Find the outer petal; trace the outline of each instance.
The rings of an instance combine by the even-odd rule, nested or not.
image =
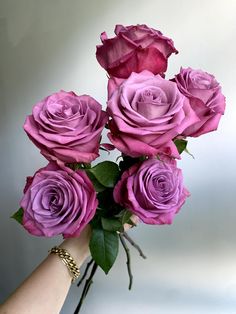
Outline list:
[[[123,134],[119,137],[113,136],[112,133],[108,133],[108,137],[115,147],[123,153],[132,157],[138,157],[142,155],[154,156],[157,155],[158,151],[157,149],[135,138],[130,137],[132,136],[128,136],[125,134]]]
[[[113,76],[120,78],[128,78],[133,71],[138,73],[144,70],[148,70],[155,74],[164,73],[167,69],[167,60],[160,51],[152,47],[144,49],[137,49],[124,60],[120,60],[120,63],[116,66],[113,65],[107,68],[108,73]]]
[[[203,117],[200,122],[198,122],[190,126],[186,129],[184,131],[182,134],[185,136],[188,136],[197,137],[206,133],[211,132],[217,130],[222,114],[218,113],[218,114],[207,117]]]

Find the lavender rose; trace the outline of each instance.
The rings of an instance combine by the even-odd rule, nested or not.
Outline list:
[[[54,162],[50,162],[47,166],[37,171],[33,177],[28,178],[23,197],[20,204],[24,211],[23,218],[23,225],[26,230],[33,235],[40,236],[50,237],[61,234],[65,237],[77,237],[83,229],[94,216],[98,202],[96,198],[96,193],[90,180],[82,169],[74,172],[70,169],[65,167],[60,167]]]
[[[221,117],[224,113],[225,107],[225,98],[221,91],[221,87],[214,77],[214,76],[208,73],[201,70],[194,70],[190,68],[185,69],[181,68],[180,73],[176,75],[174,80],[182,94],[189,98],[190,104],[192,108],[196,113],[199,118],[199,121],[188,127],[183,133],[184,136],[189,136],[196,137],[209,132],[216,130],[218,126]]]
[[[115,30],[116,37],[108,39],[105,32],[101,34],[101,40],[103,44],[98,46],[97,47],[96,57],[101,66],[112,76],[123,78],[127,78],[133,72],[140,72],[146,69],[156,74],[159,74],[165,72],[167,68],[167,60],[170,55],[178,52],[175,48],[172,40],[162,35],[160,31],[150,28],[145,25],[128,26],[116,25]]]
[[[138,74],[133,72],[127,80],[115,79],[110,79],[108,86],[108,90],[110,97],[108,103],[107,112],[112,118],[109,122],[110,132],[108,136],[113,145],[117,147],[121,152],[132,157],[137,157],[143,155],[153,156],[162,153],[179,158],[179,154],[172,140],[177,136],[183,132],[186,128],[199,120],[190,105],[188,99],[179,92],[176,83],[164,79],[159,75],[155,75],[148,71],[144,71]]]
[[[136,164],[124,172],[120,180],[115,187],[113,195],[115,201],[129,209],[133,214],[138,216],[144,223],[151,224],[171,224],[174,216],[180,209],[184,203],[189,193],[183,185],[183,178],[181,170],[177,168],[175,163],[168,163],[153,158],[140,163]]]
[[[45,98],[34,106],[32,115],[27,117],[24,126],[26,132],[35,145],[41,149],[41,153],[49,160],[59,160],[70,163],[77,162],[84,162],[88,163],[95,159],[99,156],[98,152],[101,133],[107,121],[107,114],[102,109],[101,105],[94,99],[87,95],[78,96],[73,92],[60,91]]]

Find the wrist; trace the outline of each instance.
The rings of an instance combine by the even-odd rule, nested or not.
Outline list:
[[[75,261],[78,267],[82,267],[81,266],[90,254],[89,248],[89,244],[91,232],[90,226],[88,225],[82,232],[79,237],[75,238],[69,238],[64,240],[60,245],[60,247],[65,249],[68,251]]]

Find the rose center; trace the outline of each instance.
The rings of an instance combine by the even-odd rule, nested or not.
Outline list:
[[[51,188],[45,190],[43,194],[42,201],[43,208],[50,211],[52,215],[53,214],[57,214],[61,209],[63,205],[63,195],[62,191],[58,188],[54,189],[56,188],[49,187]]]
[[[162,116],[167,112],[169,108],[169,104],[167,102],[167,98],[164,92],[159,88],[155,88],[151,89],[145,89],[144,91],[140,92],[136,100],[136,107],[138,112],[146,118],[150,120],[155,119]]]
[[[164,176],[160,176],[162,177],[155,178],[153,182],[153,185],[159,193],[161,195],[165,195],[169,193],[169,189],[170,189],[168,182],[167,182],[165,177]]]
[[[66,118],[74,114],[73,109],[73,107],[68,107],[68,105],[62,105],[58,111],[57,112],[57,116],[64,118]]]
[[[211,88],[212,80],[210,76],[206,74],[202,75],[204,74],[199,73],[192,77],[192,83],[195,88],[202,89],[209,89]]]
[[[75,103],[74,99],[71,99],[68,97],[62,100],[58,100],[58,101],[54,103],[49,105],[47,109],[49,118],[56,122],[56,121],[60,123],[62,121],[74,119],[82,118],[85,114],[87,110],[87,104],[82,101],[76,101]]]
[[[159,92],[159,94],[155,93],[154,93],[150,90],[146,90],[140,95],[139,102],[143,102],[148,103],[155,101],[156,102],[161,102],[161,97]]]

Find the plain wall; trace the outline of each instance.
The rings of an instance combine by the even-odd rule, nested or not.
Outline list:
[[[185,182],[192,195],[176,217],[172,226],[153,226],[141,225],[130,233],[140,244],[148,257],[145,261],[140,259],[137,253],[133,251],[132,267],[135,278],[133,290],[128,292],[128,279],[126,271],[125,256],[121,253],[114,267],[108,276],[99,271],[85,305],[82,313],[87,314],[128,313],[193,314],[231,314],[236,313],[236,219],[235,205],[236,195],[235,139],[236,103],[236,0],[207,0],[203,1],[177,0],[124,1],[104,0],[95,1],[65,0],[0,0],[0,160],[0,253],[0,303],[8,296],[47,254],[47,250],[60,241],[60,238],[54,239],[38,238],[31,236],[20,226],[10,218],[11,214],[18,209],[26,176],[31,175],[40,167],[47,163],[27,137],[22,128],[26,115],[30,113],[34,104],[45,96],[61,89],[74,91],[79,94],[90,94],[105,106],[107,81],[105,72],[98,64],[95,57],[95,47],[99,42],[99,34],[105,30],[112,36],[115,23],[128,25],[145,23],[154,28],[159,29],[166,35],[173,38],[179,53],[169,59],[168,79],[178,72],[180,67],[200,68],[214,74],[220,83],[227,98],[227,110],[220,124],[218,131],[189,141],[189,150],[195,155],[195,160],[186,154],[179,164],[184,172]],[[81,291],[73,286],[62,311],[65,314],[73,312]],[[107,158],[106,153],[102,153],[100,160]]]

